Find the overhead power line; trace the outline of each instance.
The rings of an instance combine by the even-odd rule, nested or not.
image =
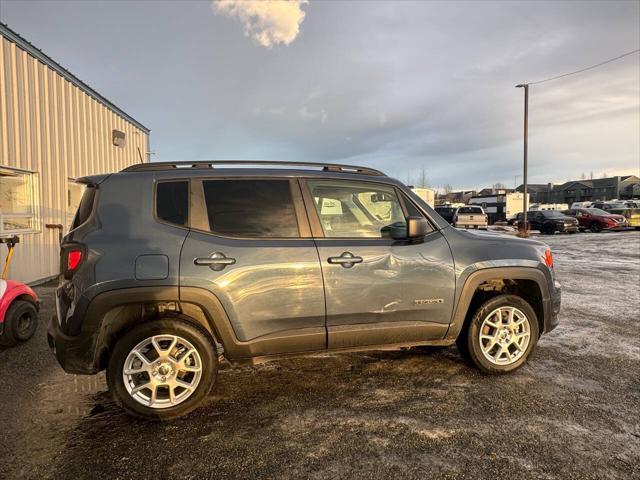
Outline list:
[[[533,82],[527,82],[528,85],[532,85],[539,84],[554,80],[587,71],[601,66],[623,58],[630,55],[640,52],[640,48],[632,51],[628,52],[614,58],[609,59],[594,65],[575,71],[559,75],[545,79]]]

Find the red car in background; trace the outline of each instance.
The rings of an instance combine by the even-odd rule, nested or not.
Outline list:
[[[562,211],[565,215],[573,217],[577,219],[579,223],[579,227],[582,231],[587,229],[594,233],[600,232],[603,230],[620,230],[624,229],[628,226],[626,219],[623,215],[615,214],[596,208],[578,208]]]

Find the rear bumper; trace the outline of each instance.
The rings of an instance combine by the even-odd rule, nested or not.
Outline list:
[[[456,228],[473,229],[487,229],[489,225],[485,224],[468,224],[458,223],[454,225]]]
[[[50,348],[61,366],[67,373],[80,374],[94,374],[99,372],[99,363],[93,354],[96,350],[94,337],[83,332],[81,334],[72,336],[66,335],[60,330],[57,316],[52,316],[47,333],[47,340]]]

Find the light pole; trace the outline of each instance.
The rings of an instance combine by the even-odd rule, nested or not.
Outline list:
[[[527,194],[527,172],[528,166],[527,162],[528,146],[528,106],[529,84],[518,84],[515,88],[524,88],[524,154],[523,177],[523,217],[522,236],[528,236]]]

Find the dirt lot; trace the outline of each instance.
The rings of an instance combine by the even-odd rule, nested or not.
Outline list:
[[[84,377],[65,375],[46,346],[44,324],[30,343],[0,352],[0,478],[74,479],[95,478],[320,478],[573,478],[624,479],[640,477],[640,231],[620,233],[541,237],[552,246],[563,291],[562,324],[550,335],[543,337],[531,362],[515,374],[490,378],[465,365],[455,349],[318,356],[249,367],[224,369],[207,405],[186,418],[165,425],[133,420],[115,407],[106,392],[104,376]],[[37,289],[43,300],[42,323],[53,314],[53,288],[47,286]]]

